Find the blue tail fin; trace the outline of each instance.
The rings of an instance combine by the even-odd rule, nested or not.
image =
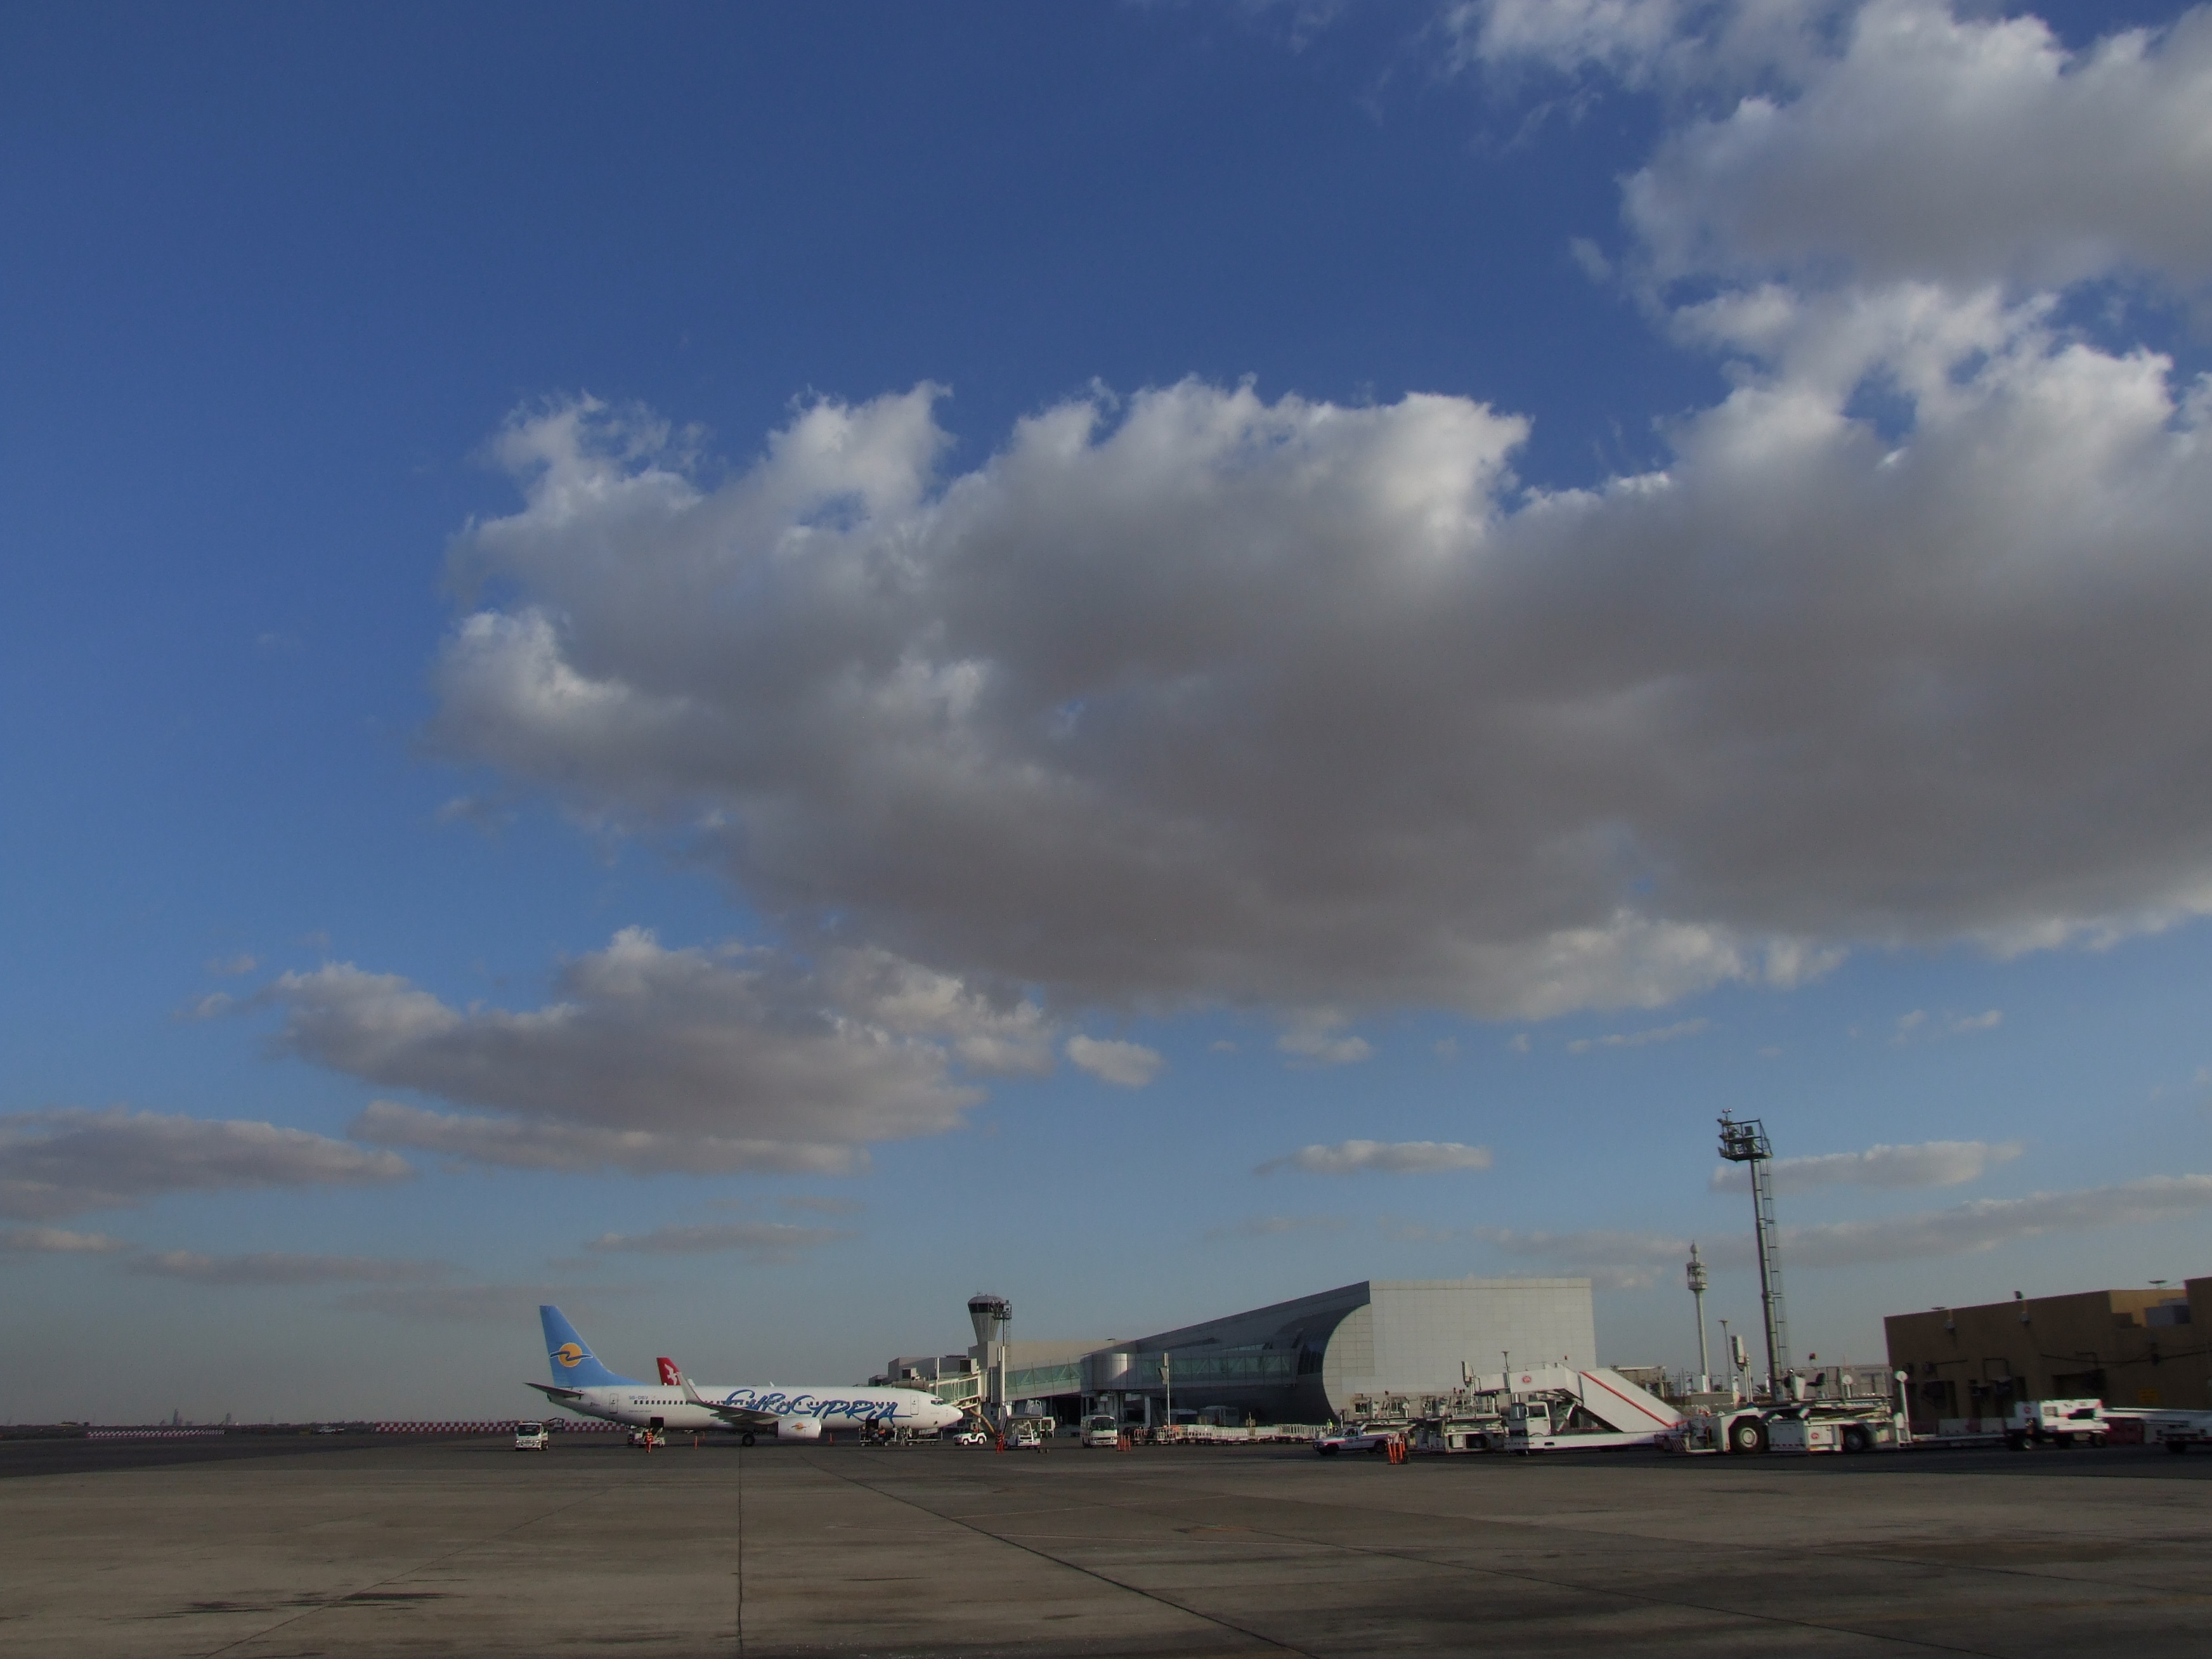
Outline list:
[[[635,1380],[617,1375],[601,1364],[556,1305],[540,1304],[540,1316],[554,1382],[566,1387],[577,1388],[630,1384]]]

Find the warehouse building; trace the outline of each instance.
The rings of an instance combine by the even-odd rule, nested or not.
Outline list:
[[[1892,1370],[1905,1372],[1913,1431],[1932,1434],[1970,1420],[2005,1416],[2016,1403],[2042,1399],[2098,1398],[2112,1406],[2212,1408],[2212,1278],[2198,1278],[2177,1286],[2098,1291],[1893,1316],[1884,1321]]]
[[[1468,1279],[1443,1280],[1370,1280],[1140,1338],[1088,1342],[1007,1344],[1007,1396],[1017,1408],[1042,1411],[1065,1422],[1094,1411],[1110,1412],[1126,1425],[1147,1426],[1165,1422],[1170,1394],[1176,1418],[1264,1424],[1342,1419],[1389,1395],[1413,1398],[1449,1393],[1471,1374],[1543,1363],[1595,1364],[1593,1310],[1588,1279]],[[926,1373],[923,1362],[900,1360],[912,1380],[960,1388],[949,1356]],[[971,1349],[962,1375],[975,1376],[988,1358],[981,1346]]]

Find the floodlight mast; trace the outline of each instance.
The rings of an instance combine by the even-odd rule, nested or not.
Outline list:
[[[1692,1241],[1686,1268],[1687,1285],[1692,1295],[1696,1313],[1698,1348],[1698,1390],[1703,1391],[1711,1388],[1707,1328],[1705,1313],[1705,1297],[1708,1284],[1705,1267],[1701,1259],[1696,1243]]]
[[[1736,1121],[1725,1112],[1719,1116],[1721,1158],[1748,1165],[1754,1204],[1756,1254],[1759,1273],[1766,1346],[1769,1399],[1782,1399],[1789,1364],[1787,1329],[1771,1173],[1772,1146],[1760,1119]]]

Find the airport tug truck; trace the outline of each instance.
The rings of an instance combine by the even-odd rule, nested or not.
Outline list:
[[[1756,1401],[1694,1412],[1686,1422],[1682,1443],[1685,1450],[1748,1455],[1771,1451],[1787,1454],[1858,1453],[1913,1443],[1899,1398],[1872,1394],[1834,1398],[1803,1397],[1802,1379],[1791,1376],[1790,1392],[1779,1401]]]

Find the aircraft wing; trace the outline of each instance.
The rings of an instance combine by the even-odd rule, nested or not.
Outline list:
[[[550,1401],[570,1402],[581,1400],[584,1396],[583,1390],[538,1382],[531,1382],[525,1384],[544,1395]]]
[[[779,1420],[775,1413],[748,1407],[710,1401],[701,1396],[689,1380],[679,1376],[678,1382],[689,1403],[711,1413],[731,1427],[746,1430],[774,1430]]]

